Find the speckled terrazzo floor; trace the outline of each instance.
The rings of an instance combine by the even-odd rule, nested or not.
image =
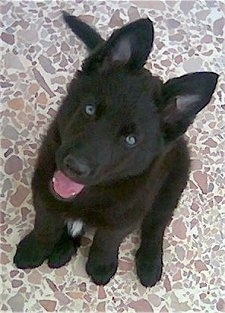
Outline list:
[[[179,312],[225,312],[225,206],[223,185],[225,181],[224,155],[225,145],[224,132],[225,128],[225,84],[224,80],[225,58],[224,51],[225,25],[225,6],[222,1],[90,1],[45,1],[41,2],[29,1],[1,2],[1,20],[3,25],[1,37],[1,161],[2,178],[1,185],[1,270],[2,277],[0,307],[3,312]],[[165,80],[171,77],[194,71],[205,70],[214,71],[220,74],[219,84],[211,102],[198,117],[187,133],[192,155],[192,171],[189,182],[180,202],[171,225],[167,228],[164,243],[164,269],[162,279],[154,288],[147,289],[140,285],[135,274],[134,255],[139,243],[138,233],[131,234],[121,245],[119,266],[116,276],[104,287],[99,287],[91,283],[85,272],[84,268],[91,240],[91,233],[86,236],[78,253],[68,265],[56,270],[49,269],[46,264],[34,270],[19,270],[13,265],[12,260],[18,243],[23,236],[31,230],[34,219],[34,213],[31,201],[30,183],[39,145],[49,122],[54,115],[66,90],[66,85],[71,79],[75,70],[79,68],[85,52],[84,47],[63,23],[59,12],[63,9],[79,16],[85,21],[95,26],[105,38],[114,28],[141,17],[149,16],[153,20],[155,27],[155,42],[153,51],[146,66]]]

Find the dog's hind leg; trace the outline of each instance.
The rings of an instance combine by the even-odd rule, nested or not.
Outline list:
[[[179,162],[175,162],[175,166],[161,188],[150,211],[144,219],[142,225],[141,244],[136,256],[136,262],[137,274],[142,284],[147,287],[154,286],[161,278],[163,263],[162,259],[163,253],[163,237],[166,226],[168,225],[172,218],[173,212],[177,205],[182,192],[185,187],[188,178],[189,160],[187,155],[185,155],[186,159],[182,157]]]
[[[33,268],[38,266],[42,264],[46,258],[50,255],[53,250],[54,246],[60,238],[63,231],[64,221],[59,214],[53,214],[43,209],[36,215],[34,228],[26,237],[22,239],[17,248],[16,254],[14,258],[14,263],[18,266],[16,267],[24,269],[27,268]]]
[[[42,264],[51,254],[55,246],[62,236],[65,223],[65,218],[63,214],[67,208],[70,205],[57,200],[50,191],[51,180],[55,171],[55,152],[58,146],[57,128],[55,123],[53,123],[48,132],[48,137],[45,137],[39,152],[39,157],[37,163],[35,172],[32,180],[33,200],[34,206],[36,213],[34,228],[18,245],[14,261],[18,268],[33,268]]]

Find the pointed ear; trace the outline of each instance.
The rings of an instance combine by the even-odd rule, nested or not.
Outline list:
[[[218,77],[217,73],[209,72],[198,72],[196,73],[188,74],[180,77],[172,79],[165,83],[163,87],[163,101],[162,120],[164,136],[167,141],[175,140],[178,137],[182,135],[186,131],[188,127],[193,121],[197,113],[203,109],[209,102],[215,89]]]
[[[108,67],[115,66],[126,65],[132,68],[141,68],[145,63],[152,48],[154,36],[154,31],[152,22],[148,19],[140,19],[127,25],[115,31],[106,43],[103,53],[104,62],[104,66]]]
[[[92,50],[104,42],[104,41],[98,33],[91,27],[82,21],[78,18],[67,13],[68,12],[63,11],[62,14],[63,14],[63,18],[65,22],[70,28],[85,44],[89,50]]]

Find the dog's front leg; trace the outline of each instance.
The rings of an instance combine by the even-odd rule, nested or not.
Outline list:
[[[115,273],[117,269],[118,263],[118,252],[120,244],[125,236],[132,231],[127,229],[123,230],[113,230],[115,231],[104,229],[98,229],[95,234],[93,243],[90,249],[88,260],[86,266],[86,270],[88,274],[97,285],[104,285],[108,283],[111,278]]]
[[[170,174],[162,186],[157,196],[156,197],[151,210],[145,217],[142,224],[141,244],[139,250],[137,251],[136,258],[137,274],[142,284],[147,287],[152,287],[160,280],[163,266],[163,238],[165,229],[172,219],[173,212],[176,207],[183,190],[185,188],[188,175],[188,166],[186,166],[188,159],[181,158],[176,163]]]

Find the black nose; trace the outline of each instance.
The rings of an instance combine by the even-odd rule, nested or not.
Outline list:
[[[69,155],[64,158],[63,163],[65,169],[69,174],[74,175],[77,177],[87,177],[89,174],[91,170],[90,168],[85,162],[75,158],[74,156]]]

